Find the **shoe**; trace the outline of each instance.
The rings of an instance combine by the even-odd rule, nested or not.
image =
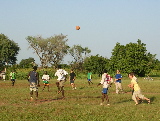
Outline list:
[[[74,89],[76,90],[76,86]]]
[[[100,103],[100,105],[103,105],[103,103]]]
[[[31,97],[31,101],[33,101],[33,97]]]
[[[106,104],[109,106],[111,104]]]
[[[60,91],[58,91],[58,94],[62,92]]]
[[[138,105],[138,103],[134,104],[137,105]]]

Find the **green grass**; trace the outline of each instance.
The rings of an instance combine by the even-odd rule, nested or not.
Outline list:
[[[16,80],[15,86],[13,88],[10,81],[0,81],[0,121],[27,121],[25,120],[33,121],[156,121],[160,120],[160,107],[159,109],[160,101],[160,87],[159,89],[160,82],[160,78],[156,77],[155,76],[154,81],[143,80],[143,78],[139,78],[139,84],[142,90],[142,94],[151,99],[151,103],[150,105],[145,102],[136,106],[133,100],[131,100],[131,93],[128,92],[132,91],[126,86],[130,83],[130,79],[124,78],[122,83],[124,90],[129,93],[122,94],[118,94],[120,95],[115,94],[115,84],[109,90],[110,106],[105,105],[100,107],[101,99],[101,94],[102,86],[96,87],[100,80],[93,80],[94,85],[88,86],[87,80],[77,79],[75,83],[78,90],[71,90],[71,88],[68,81],[66,82],[65,87],[65,94],[66,98],[61,101],[61,94],[56,94],[57,89],[55,84],[56,80],[50,80],[50,92],[48,92],[46,88],[43,92],[41,92],[43,85],[41,80],[41,87],[39,87],[39,100],[31,102],[30,99],[28,83],[26,80]]]

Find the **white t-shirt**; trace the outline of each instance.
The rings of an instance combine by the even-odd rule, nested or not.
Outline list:
[[[106,77],[107,73],[103,73],[105,74],[102,74],[102,80],[100,82],[103,86],[103,88],[108,88],[110,84],[108,82],[107,84]],[[111,83],[112,83],[112,82],[111,81]]]
[[[50,78],[49,75],[43,75],[42,78],[42,80],[47,80],[48,82]]]
[[[65,80],[65,75],[67,75],[69,73],[67,72],[66,71],[62,69],[58,69],[55,74],[55,76],[58,76],[58,79],[56,80]]]

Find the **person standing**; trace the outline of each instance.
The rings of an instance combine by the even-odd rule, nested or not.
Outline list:
[[[62,93],[62,97],[65,98],[64,93],[64,84],[66,81],[66,77],[67,79],[68,72],[62,69],[60,65],[58,66],[58,70],[56,71],[55,76],[59,77],[58,78],[56,84],[56,85],[58,89],[58,94],[61,93]]]
[[[150,103],[150,99],[143,96],[145,95],[142,95],[141,90],[136,80],[135,81],[134,73],[129,73],[128,75],[131,80],[131,82],[128,86],[133,89],[134,89],[133,96],[132,94],[132,98],[135,102],[135,106],[136,105],[140,104],[138,103],[138,99],[145,100],[149,101],[148,102],[149,105]]]
[[[10,77],[12,84],[12,86],[14,86],[16,77],[16,73],[12,70],[11,74],[10,72]]]
[[[105,99],[106,99],[107,105],[111,105],[109,103],[108,90],[109,86],[110,87],[113,82],[113,81],[110,75],[106,73],[108,72],[105,70],[104,69],[102,76],[102,78],[100,82],[97,86],[102,85],[103,85],[102,94],[102,103],[101,101],[100,105],[103,105]]]
[[[88,85],[93,84],[92,79],[92,73],[89,69],[87,76],[88,84],[90,84]]]
[[[120,70],[117,70],[116,72],[115,79],[116,93],[117,94],[119,94],[120,90],[123,94],[122,83],[121,85],[122,80],[121,82],[122,76],[120,73]]]
[[[49,83],[50,77],[47,73],[47,71],[45,71],[42,77],[42,78],[44,85],[44,86],[42,90],[43,91],[47,85],[48,88],[48,92],[49,90]]]
[[[76,88],[75,83],[76,75],[73,70],[71,70],[69,78],[71,87],[72,87],[72,90],[75,90]]]
[[[4,70],[2,73],[2,78],[4,82],[6,78],[6,72]]]
[[[30,71],[28,75],[28,79],[30,87],[30,97],[32,102],[33,100],[33,90],[35,93],[36,99],[38,99],[38,87],[40,86],[39,83],[39,73],[37,71],[37,66],[34,66],[33,69],[33,71]]]

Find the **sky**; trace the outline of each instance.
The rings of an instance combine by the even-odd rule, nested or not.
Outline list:
[[[0,0],[0,33],[4,34],[11,40],[17,43],[21,49],[17,57],[18,61],[16,62],[18,63],[23,59],[28,59],[29,57],[33,57],[36,63],[40,64],[39,58],[32,49],[28,49],[29,45],[26,39],[27,36],[41,36],[45,38],[60,34],[67,35],[68,42],[67,42],[70,47],[74,45],[80,45],[83,47],[88,47],[91,51],[91,55],[98,55],[109,58],[111,57],[113,49],[118,41],[121,45],[125,45],[131,42],[136,44],[138,39],[139,39],[146,44],[147,52],[150,52],[152,54],[156,54],[156,58],[160,60],[160,0]],[[67,56],[69,57],[65,57],[63,63],[66,63],[71,60],[71,56]],[[79,31],[74,28],[79,25],[81,28]]]

